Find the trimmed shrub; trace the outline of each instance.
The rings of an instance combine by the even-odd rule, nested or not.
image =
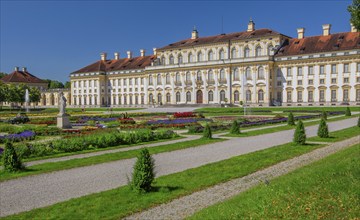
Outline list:
[[[351,111],[349,107],[347,107],[345,112],[345,116],[351,116],[351,114],[352,116]]]
[[[357,126],[360,127],[360,116],[358,119]]]
[[[4,170],[10,172],[14,172],[19,171],[23,169],[23,166],[20,159],[17,154],[12,144],[12,143],[7,142],[5,145],[5,148],[3,158],[3,162]]]
[[[297,124],[297,125],[294,135],[293,142],[296,144],[304,145],[306,141],[306,138],[305,129],[302,121],[300,120]]]
[[[287,124],[292,126],[295,125],[294,117],[291,111],[288,116]]]
[[[212,134],[211,129],[209,125],[210,124],[206,124],[205,129],[204,127],[203,138],[210,139],[212,138]]]
[[[151,185],[155,177],[154,170],[154,160],[151,156],[147,148],[143,148],[137,158],[137,160],[134,166],[132,181],[131,180],[130,187],[135,191],[141,193],[145,192],[149,192],[151,189]]]
[[[322,119],[327,120],[327,113],[324,109],[324,111],[322,111],[321,116]]]
[[[319,125],[318,129],[317,134],[320,138],[328,138],[329,136],[328,125],[327,125],[325,120],[322,118]]]
[[[240,126],[238,122],[236,121],[238,120],[234,120],[234,121],[230,130],[230,133],[233,134],[238,134],[242,133],[240,131]]]

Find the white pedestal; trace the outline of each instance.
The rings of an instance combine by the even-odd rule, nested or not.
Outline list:
[[[72,128],[69,118],[69,115],[65,114],[63,115],[58,115],[57,120],[57,127],[63,129],[67,129]]]

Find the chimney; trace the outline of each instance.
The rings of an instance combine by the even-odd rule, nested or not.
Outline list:
[[[197,39],[198,37],[198,32],[195,26],[194,26],[191,37],[191,39]]]
[[[351,28],[351,32],[358,32],[357,28],[351,23],[350,22]]]
[[[303,39],[304,38],[304,34],[305,28],[298,28],[297,31],[298,35],[298,39]]]
[[[114,53],[114,58],[115,60],[119,60],[119,53],[117,52]]]
[[[250,20],[248,24],[247,32],[250,32],[255,30],[255,24],[251,18],[250,19]]]
[[[157,55],[157,48],[153,48],[153,55]]]
[[[145,49],[140,49],[140,53],[141,57],[144,57],[145,55]]]
[[[14,69],[15,71],[19,71],[19,67],[15,67]]]
[[[101,58],[102,61],[106,61],[107,55],[107,53],[104,53],[104,52],[100,54]]]
[[[25,67],[23,67],[22,70],[23,72],[27,72],[27,68]]]
[[[330,33],[331,24],[324,24],[323,26],[322,24],[323,30],[323,36],[327,36],[331,34]]]
[[[127,51],[127,58],[131,59],[132,57],[132,52],[131,51]]]

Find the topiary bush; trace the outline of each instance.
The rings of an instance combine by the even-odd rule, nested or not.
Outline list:
[[[324,111],[322,111],[321,116],[322,119],[327,120],[327,113],[324,109]]]
[[[349,107],[347,107],[345,112],[345,116],[351,116],[351,114],[352,116],[351,111]]]
[[[292,126],[295,125],[294,117],[291,111],[288,116],[287,124]]]
[[[318,129],[317,134],[320,138],[328,138],[329,136],[328,125],[327,125],[325,120],[322,118],[319,125]]]
[[[134,166],[132,181],[130,183],[130,187],[135,191],[141,193],[147,192],[151,191],[151,185],[155,177],[154,170],[154,164],[155,166],[154,160],[151,156],[147,148],[143,148],[137,158],[137,160]]]
[[[360,127],[360,116],[358,119],[357,126]]]
[[[305,129],[302,121],[300,120],[297,124],[297,125],[294,135],[293,142],[296,144],[304,145],[306,141],[306,138]]]
[[[230,130],[230,134],[238,134],[242,133],[240,131],[240,126],[238,122],[236,121],[238,120],[234,120],[234,121]]]
[[[23,169],[23,167],[22,163],[15,150],[12,144],[13,143],[8,142],[5,144],[5,148],[3,158],[3,166],[5,171],[10,172],[14,172],[19,171]]]
[[[205,129],[204,127],[203,138],[210,139],[212,138],[212,132],[210,127],[209,124],[206,124]]]

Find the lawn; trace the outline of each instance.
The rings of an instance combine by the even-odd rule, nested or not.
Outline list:
[[[317,149],[325,145],[312,145],[296,146],[290,143],[240,156],[177,173],[157,178],[152,192],[147,194],[138,194],[130,191],[129,187],[125,186],[115,189],[86,196],[59,203],[48,207],[33,210],[16,215],[10,216],[4,219],[117,219],[159,204],[164,203],[181,196],[186,195],[223,182],[236,178],[244,176],[283,161]]]
[[[262,184],[243,193],[223,203],[218,204],[202,210],[189,219],[358,219],[360,215],[360,175],[359,171],[360,163],[360,146],[356,145],[288,174],[272,180],[269,185]]]
[[[325,138],[315,137],[308,138],[307,141],[326,142],[335,142],[347,139],[351,137],[353,137],[357,135],[360,135],[360,127],[355,126],[353,127],[352,127],[341,130],[334,132],[330,132],[329,134],[329,138]]]

